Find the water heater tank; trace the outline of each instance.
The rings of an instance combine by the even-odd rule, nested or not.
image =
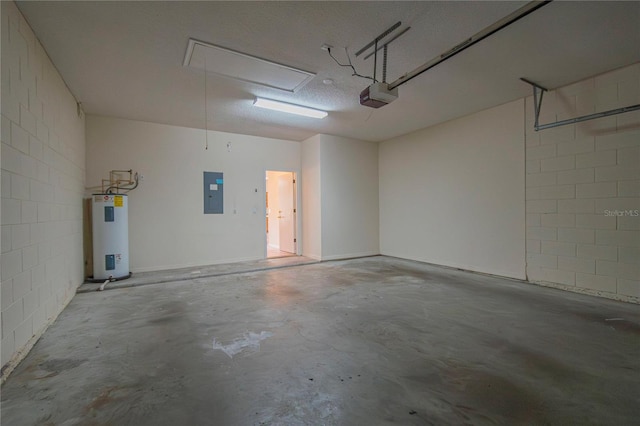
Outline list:
[[[123,194],[94,194],[92,200],[93,262],[94,280],[101,280],[125,278],[129,276],[128,214],[128,196]]]

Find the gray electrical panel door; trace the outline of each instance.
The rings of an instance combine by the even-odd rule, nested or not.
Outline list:
[[[204,214],[223,214],[223,190],[224,184],[222,172],[204,172]]]

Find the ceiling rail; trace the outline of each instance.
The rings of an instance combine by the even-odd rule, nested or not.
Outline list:
[[[388,85],[388,89],[391,90],[405,83],[468,48],[498,31],[510,25],[540,8],[550,3],[552,0],[544,1],[532,1],[526,4],[512,13],[465,40],[446,52],[438,56],[410,72],[407,73]]]
[[[537,131],[581,122],[609,116],[640,110],[640,104],[633,105],[596,113],[586,115],[569,119],[543,124],[539,124],[539,118],[544,92],[548,91],[547,89],[525,78],[521,78],[521,80],[531,85],[533,89],[534,105],[535,118],[534,125],[534,129]]]

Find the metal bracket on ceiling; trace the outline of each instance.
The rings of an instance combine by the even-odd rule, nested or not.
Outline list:
[[[381,39],[385,37],[401,25],[401,21],[399,21],[378,36],[373,40],[367,44],[357,52],[355,54],[356,58],[357,57],[365,51],[375,44],[377,44]],[[377,47],[376,45],[376,49],[377,51]]]
[[[401,26],[401,21],[399,21],[386,30],[362,48],[356,52],[355,56],[357,57],[373,46],[374,47],[373,51],[364,57],[365,60],[374,55],[374,63],[373,78],[374,82],[377,82],[377,54],[380,49],[383,49],[383,80],[386,84],[387,57],[388,51],[388,45],[395,40],[408,31],[411,27],[405,28],[386,41],[384,44],[379,44],[384,38],[388,36]]]
[[[525,78],[521,78],[522,81],[531,85],[533,89],[534,105],[535,118],[534,125],[534,129],[537,131],[561,126],[590,120],[628,112],[640,110],[640,104],[633,105],[597,113],[590,114],[574,118],[543,124],[539,124],[539,117],[542,104],[543,94],[549,90]]]

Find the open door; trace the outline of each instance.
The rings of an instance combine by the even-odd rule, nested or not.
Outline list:
[[[295,193],[294,188],[295,182],[293,173],[284,173],[278,177],[278,198],[279,202],[278,211],[278,218],[279,236],[280,250],[289,253],[296,254],[295,219]]]
[[[267,258],[273,258],[297,255],[296,226],[297,228],[296,213],[296,190],[295,173],[291,172],[273,171],[266,171],[266,206]]]

